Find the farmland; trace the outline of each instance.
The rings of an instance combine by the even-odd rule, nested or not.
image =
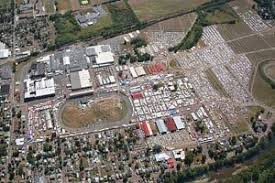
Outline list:
[[[266,49],[270,47],[269,46],[259,35],[253,35],[251,36],[250,36],[240,39],[230,42],[229,45],[235,52],[239,54],[242,53],[248,52],[255,51],[262,49]]]
[[[70,103],[65,104],[64,108],[62,112],[62,120],[64,124],[70,128],[78,128],[85,127],[91,124],[95,123],[99,123],[103,122],[104,123],[110,123],[122,120],[127,114],[128,111],[127,108],[126,102],[117,96],[114,96],[97,101],[93,102],[90,106],[85,108],[86,109],[81,108],[74,103],[70,102]]]
[[[197,16],[196,13],[192,13],[188,14],[170,19],[163,21],[148,27],[143,30],[149,32],[153,31],[157,31],[172,32],[187,32],[190,28],[195,20]]]
[[[158,18],[175,13],[181,11],[188,11],[194,9],[203,4],[207,2],[209,2],[209,0],[184,0],[186,1],[178,0],[168,0],[170,1],[164,0],[129,0],[128,2],[129,4],[132,8],[135,14],[136,14],[140,21],[147,21],[153,19]]]
[[[218,29],[222,36],[225,40],[230,40],[238,38],[244,36],[246,36],[253,33],[252,31],[246,23],[241,20],[233,24],[222,24],[218,26]]]

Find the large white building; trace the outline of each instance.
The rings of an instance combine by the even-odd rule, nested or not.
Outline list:
[[[49,78],[49,79],[44,77],[44,78],[32,80],[33,79],[28,78],[24,80],[25,90],[24,99],[27,100],[32,100],[32,99],[48,97],[56,95],[55,94],[55,83],[53,78]]]
[[[0,59],[9,58],[7,57],[11,56],[11,52],[9,51],[10,50],[5,48],[5,44],[1,42],[0,43]]]
[[[111,50],[111,47],[108,45],[96,45],[98,46],[87,47],[86,50],[86,55],[91,59],[94,64],[94,66],[100,67],[102,66],[106,66],[111,64],[114,63],[114,55]]]
[[[71,87],[72,90],[78,90],[83,89],[90,88],[92,87],[92,83],[89,71],[87,70],[80,70],[82,71],[74,72],[70,73]]]

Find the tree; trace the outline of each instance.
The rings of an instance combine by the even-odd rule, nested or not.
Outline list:
[[[271,130],[274,136],[275,134],[275,123],[274,121],[271,127]]]
[[[192,163],[194,159],[194,155],[192,151],[187,151],[186,156],[184,160],[184,163],[188,166],[190,166]]]

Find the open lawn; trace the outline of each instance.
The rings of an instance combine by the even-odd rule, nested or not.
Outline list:
[[[262,102],[271,107],[275,107],[275,89],[272,89],[271,85],[262,78],[264,77],[261,76],[259,68],[258,69],[256,75],[254,79],[254,82],[252,88],[253,96],[258,100]]]
[[[225,6],[219,9],[217,9],[211,12],[207,13],[206,18],[205,16],[206,21],[210,24],[222,24],[232,22],[237,22],[239,18],[237,14],[232,9],[232,8],[227,5],[225,5]]]
[[[188,14],[174,18],[169,19],[155,24],[144,29],[144,31],[151,32],[159,31],[170,32],[186,32],[191,28],[197,17],[196,13],[192,13]]]
[[[203,4],[210,1],[211,0],[159,0],[129,0],[128,2],[139,19],[141,21],[146,21],[157,18],[172,14],[181,11],[188,11],[194,9]]]
[[[43,6],[44,6],[47,13],[50,14],[54,13],[55,12],[55,8],[54,1],[50,0],[42,0],[43,4]]]
[[[11,7],[11,0],[0,0],[0,10],[3,9],[7,9]]]
[[[114,97],[110,97],[96,101],[90,105],[90,106],[83,109],[78,106],[74,103],[70,102],[66,104],[65,105],[61,115],[63,122],[67,127],[74,128],[82,128],[94,123],[107,122],[109,123],[119,121],[123,119],[127,114],[128,110],[127,109],[126,101],[118,96],[112,96]]]

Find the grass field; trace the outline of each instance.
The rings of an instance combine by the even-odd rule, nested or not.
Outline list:
[[[164,16],[180,11],[186,11],[194,9],[199,6],[205,3],[211,1],[209,0],[159,0],[129,0],[128,2],[139,19],[141,21],[145,21]]]
[[[260,69],[259,67],[255,76],[254,81],[252,88],[252,92],[254,97],[258,100],[262,102],[271,107],[275,107],[275,89],[272,89],[271,85],[264,79],[260,73]]]
[[[155,24],[151,26],[145,28],[144,31],[150,32],[151,31],[156,31],[173,32],[187,32],[193,24],[197,16],[196,13],[192,13],[188,14],[174,18],[169,19]]]
[[[50,0],[42,0],[43,4],[43,6],[44,6],[47,13],[51,14],[55,12],[54,3],[54,1]]]
[[[211,69],[209,69],[205,71],[207,78],[211,84],[214,89],[222,96],[229,97],[229,95],[225,90],[221,83],[215,74]]]
[[[3,9],[7,9],[11,7],[11,0],[0,0],[0,10]]]
[[[91,106],[84,109],[79,108],[76,104],[72,103],[66,103],[62,112],[62,118],[63,122],[67,127],[74,128],[80,128],[85,127],[90,124],[92,124],[98,122],[107,122],[109,123],[119,121],[123,119],[127,114],[127,110],[126,103],[124,100],[119,100],[121,99],[117,96],[113,96],[115,97],[111,97],[100,100],[92,104],[91,105]]]
[[[216,10],[212,12],[207,13],[206,17],[205,18],[206,21],[210,23],[208,24],[223,24],[227,22],[231,22],[239,20],[238,19],[238,15],[236,15],[234,11],[228,6],[223,6],[225,7]]]

